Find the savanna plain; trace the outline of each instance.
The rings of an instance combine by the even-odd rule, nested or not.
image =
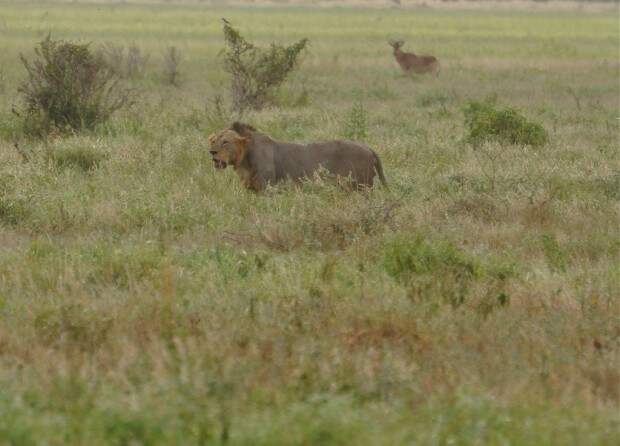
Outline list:
[[[231,7],[188,4],[19,2],[0,2],[0,445],[196,445],[613,444],[620,443],[619,301],[619,77],[617,9],[610,12],[329,8],[293,7]],[[310,39],[300,64],[267,108],[245,113],[242,119],[276,138],[299,142],[353,137],[377,150],[391,188],[358,193],[318,178],[297,187],[285,183],[258,194],[244,190],[233,171],[213,169],[206,138],[236,118],[228,109],[230,80],[222,65],[222,16],[250,40],[261,45]],[[149,57],[140,76],[121,81],[135,92],[135,103],[89,133],[18,141],[17,88],[27,75],[18,56],[34,57],[33,47],[49,33],[58,39],[138,48]],[[490,142],[475,148],[467,143],[463,109],[468,101],[488,98],[545,126],[550,141],[541,148]],[[390,52],[389,38],[405,39],[404,49],[437,56],[442,66],[439,78],[403,75]],[[180,55],[177,87],[163,82],[164,51],[173,45]]]

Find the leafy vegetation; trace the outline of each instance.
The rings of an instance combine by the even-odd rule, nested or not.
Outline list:
[[[65,133],[94,128],[98,124],[105,122],[116,111],[130,103],[129,92],[120,88],[114,73],[101,55],[94,55],[87,44],[78,44],[52,39],[50,34],[35,49],[36,58],[31,61],[21,55],[22,62],[27,72],[28,78],[18,89],[22,96],[24,107],[17,115],[23,117],[23,124],[26,134],[36,136],[45,136],[54,131]]]
[[[512,108],[496,109],[491,101],[470,101],[464,109],[465,123],[469,133],[466,140],[473,145],[477,146],[486,141],[496,141],[509,144],[528,145],[535,147],[541,147],[548,142],[548,133],[541,124],[529,121],[516,110]]]
[[[224,54],[224,63],[226,71],[231,75],[231,91],[233,108],[237,111],[242,111],[248,108],[259,109],[271,101],[274,91],[280,86],[299,63],[299,56],[308,44],[308,39],[304,38],[289,46],[272,43],[268,49],[261,49],[246,40],[227,20],[223,19],[223,27],[226,46]]]
[[[345,121],[344,136],[348,139],[362,142],[366,140],[368,136],[368,113],[360,102],[356,102],[348,113]]]

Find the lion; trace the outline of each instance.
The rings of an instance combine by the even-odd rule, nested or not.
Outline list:
[[[298,182],[311,177],[322,169],[334,177],[348,178],[356,189],[372,188],[375,175],[377,175],[383,186],[387,188],[387,184],[379,157],[371,148],[348,141],[331,141],[304,145],[276,140],[258,131],[251,125],[235,122],[231,126],[209,136],[210,152],[215,168],[222,169],[232,165],[246,188],[258,192],[263,191],[266,187],[288,179]]]

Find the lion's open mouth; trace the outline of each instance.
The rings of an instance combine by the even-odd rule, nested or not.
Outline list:
[[[214,164],[215,168],[219,169],[223,169],[227,167],[227,163],[223,161],[215,159],[212,159],[212,160]]]

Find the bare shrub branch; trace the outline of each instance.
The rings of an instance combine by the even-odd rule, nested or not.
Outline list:
[[[111,43],[104,43],[98,53],[105,61],[111,71],[120,78],[131,79],[140,78],[144,76],[146,69],[146,65],[150,57],[149,53],[143,53],[141,49],[134,45],[127,47],[127,51],[125,54],[125,47],[119,45],[115,45]]]
[[[164,54],[163,69],[163,77],[164,83],[175,86],[179,86],[179,78],[180,74],[179,70],[179,66],[181,62],[181,55],[179,51],[173,46],[168,47]]]

